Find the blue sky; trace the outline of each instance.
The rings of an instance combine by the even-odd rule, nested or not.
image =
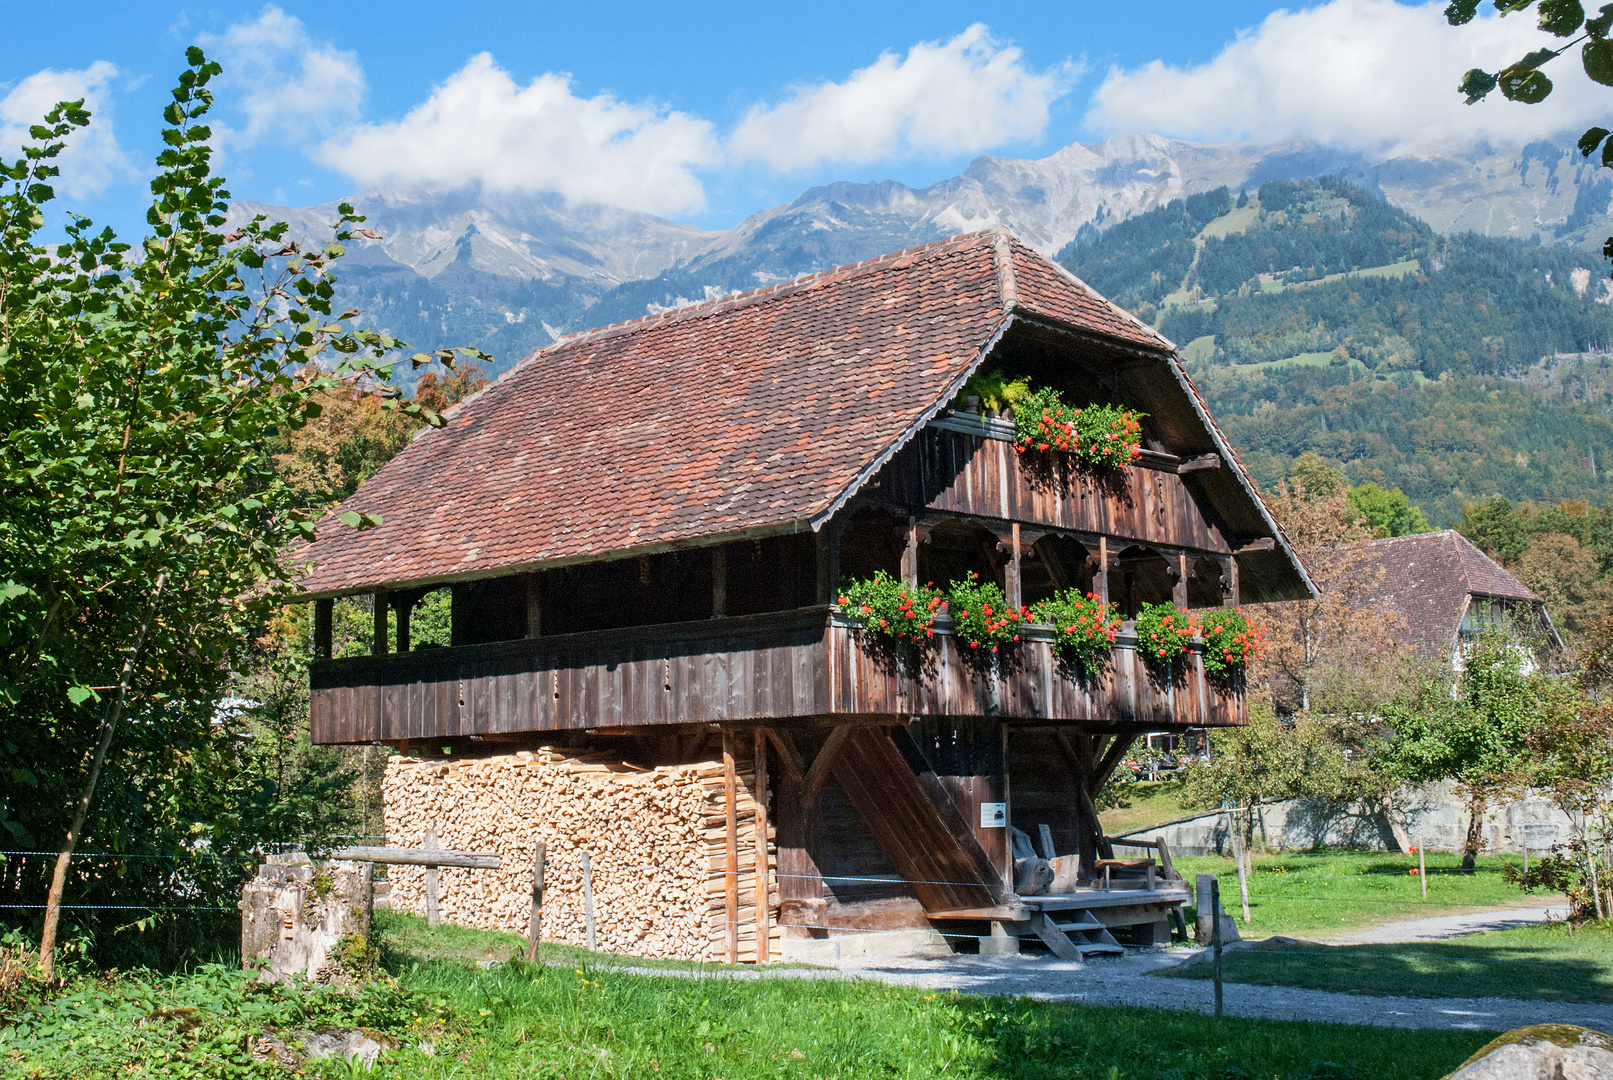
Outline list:
[[[1070,143],[1139,130],[1186,138],[1310,139],[1397,151],[1438,141],[1506,140],[1549,119],[1570,127],[1599,103],[1567,73],[1554,100],[1531,115],[1510,104],[1463,110],[1453,92],[1459,72],[1476,62],[1497,66],[1539,38],[1526,20],[1485,18],[1459,32],[1443,26],[1438,3],[1415,6],[1372,0],[1280,5],[1254,2],[858,3],[795,5],[284,3],[266,6],[141,3],[6,4],[7,47],[0,55],[0,144],[15,142],[32,113],[57,95],[89,93],[99,120],[64,164],[63,202],[130,233],[138,231],[161,108],[187,45],[200,42],[229,69],[218,89],[221,166],[236,197],[296,205],[329,201],[374,183],[492,184],[623,206],[719,229],[828,180],[897,180],[917,187],[957,174],[977,154],[1042,157]]]

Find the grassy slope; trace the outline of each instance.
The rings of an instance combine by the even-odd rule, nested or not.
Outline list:
[[[1561,923],[1468,936],[1449,942],[1329,947],[1263,943],[1254,951],[1230,953],[1223,958],[1224,979],[1234,982],[1300,987],[1358,993],[1420,997],[1503,997],[1582,1002],[1613,1002],[1613,923],[1582,927],[1572,933]],[[1209,978],[1209,965],[1199,964],[1167,974],[1174,977]]]
[[[1199,811],[1184,807],[1181,802],[1182,782],[1174,780],[1144,781],[1126,786],[1121,797],[1126,805],[1102,811],[1099,816],[1105,833],[1112,836],[1187,816]]]
[[[1554,902],[1559,898],[1538,893],[1529,898],[1501,879],[1501,867],[1510,857],[1482,857],[1474,874],[1461,873],[1458,854],[1427,852],[1428,900],[1422,900],[1418,879],[1407,871],[1416,865],[1415,857],[1383,852],[1321,852],[1257,855],[1249,882],[1252,925],[1243,925],[1235,864],[1230,858],[1207,856],[1175,859],[1178,869],[1190,882],[1196,873],[1213,873],[1219,876],[1223,907],[1239,918],[1240,932],[1249,938],[1279,935],[1314,939],[1394,920],[1412,919],[1469,910]]]

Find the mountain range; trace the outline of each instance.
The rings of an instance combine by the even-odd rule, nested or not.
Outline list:
[[[342,269],[343,301],[416,348],[474,344],[495,356],[500,370],[564,332],[631,318],[977,229],[1006,224],[1039,250],[1056,255],[1074,241],[1190,194],[1221,188],[1252,191],[1268,180],[1336,176],[1406,211],[1443,233],[1468,232],[1577,247],[1596,247],[1613,229],[1613,183],[1578,155],[1566,139],[1537,141],[1516,152],[1490,148],[1376,155],[1309,144],[1195,143],[1144,134],[1068,146],[1040,160],[978,157],[958,176],[918,189],[895,182],[837,183],[809,189],[792,202],[757,212],[725,231],[706,230],[656,216],[597,205],[569,204],[558,196],[470,188],[448,191],[394,186],[365,190],[350,199],[383,239],[356,243]],[[335,205],[292,208],[241,201],[231,209],[235,220],[259,214],[288,221],[297,235],[320,239],[335,216]]]

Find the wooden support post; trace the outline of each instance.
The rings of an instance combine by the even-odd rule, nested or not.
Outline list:
[[[1235,557],[1228,557],[1226,590],[1223,602],[1224,606],[1238,606],[1241,601],[1239,578],[1239,566]]]
[[[317,659],[331,659],[333,651],[333,611],[334,601],[330,599],[323,599],[314,601],[315,648]]]
[[[396,648],[398,653],[408,653],[411,647],[410,634],[410,622],[414,602],[408,595],[396,598],[398,602],[393,605],[396,612]]]
[[[754,731],[753,794],[755,805],[754,829],[755,835],[754,889],[755,903],[756,962],[763,965],[769,961],[769,912],[768,907],[769,885],[767,829],[767,756],[766,737],[758,728]]]
[[[426,903],[428,927],[434,929],[438,927],[440,922],[439,903],[439,872],[437,864],[428,864],[425,869],[425,881]],[[433,829],[428,829],[425,834],[423,848],[428,851],[438,849],[437,832]]]
[[[803,786],[803,799],[808,804],[814,804],[844,741],[851,733],[851,725],[839,725],[832,730],[806,774]]]
[[[591,854],[585,849],[581,854],[583,907],[585,923],[585,934],[586,946],[589,951],[597,951],[591,864]]]
[[[1098,569],[1094,583],[1096,592],[1101,603],[1107,605],[1110,601],[1109,574],[1109,559],[1108,540],[1107,536],[1099,536],[1099,558]]]
[[[533,863],[531,909],[529,925],[527,958],[529,962],[536,962],[541,936],[541,919],[543,907],[543,898],[546,856],[546,843],[540,842],[536,845]]]
[[[726,828],[725,890],[726,952],[728,963],[738,963],[738,944],[737,925],[738,903],[737,800],[737,782],[732,733],[725,728],[722,733]]]
[[[388,651],[388,599],[386,589],[377,589],[373,594],[373,629],[372,654],[378,656],[386,655]]]
[[[1221,908],[1218,879],[1212,878],[1210,885],[1210,895],[1212,914],[1211,940],[1213,955],[1214,1015],[1220,1018],[1223,1014],[1222,960]]]
[[[773,744],[780,758],[780,762],[786,779],[795,783],[803,783],[806,767],[787,732],[782,733],[774,728],[758,728]]]
[[[542,614],[542,602],[541,579],[537,573],[526,575],[525,582],[526,628],[524,637],[533,638],[541,636]]]
[[[907,521],[905,544],[902,556],[900,569],[903,580],[910,586],[916,586],[918,582],[918,545],[919,541],[917,519],[910,514]]]
[[[1022,580],[1021,575],[1022,559],[1020,523],[1016,522],[1011,524],[1010,561],[1008,568],[1006,598],[1011,610],[1017,611],[1022,605]]]
[[[1177,560],[1177,578],[1173,590],[1173,603],[1179,608],[1186,609],[1188,604],[1189,557],[1184,553],[1178,553]]]
[[[1419,869],[1419,877],[1421,888],[1422,900],[1427,900],[1427,883],[1426,866],[1423,845],[1418,845]],[[1525,873],[1527,876],[1527,841],[1525,847]]]
[[[471,586],[468,582],[450,586],[450,645],[457,647],[467,643],[468,631],[469,601]]]
[[[726,547],[722,545],[712,547],[712,617],[716,620],[727,616],[727,570]]]
[[[1250,913],[1246,869],[1246,851],[1242,835],[1242,830],[1232,812],[1228,811],[1228,817],[1234,854],[1237,865],[1237,873],[1242,904],[1242,914],[1246,927],[1250,922]]]
[[[838,584],[830,575],[830,544],[829,529],[826,525],[816,533],[814,540],[817,603],[825,605],[833,603],[836,598],[835,590]]]

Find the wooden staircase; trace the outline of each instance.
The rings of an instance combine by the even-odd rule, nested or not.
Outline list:
[[[1104,925],[1085,910],[1069,910],[1060,912],[1035,912],[1030,921],[1030,929],[1060,960],[1081,961],[1091,956],[1121,956],[1125,951]]]

